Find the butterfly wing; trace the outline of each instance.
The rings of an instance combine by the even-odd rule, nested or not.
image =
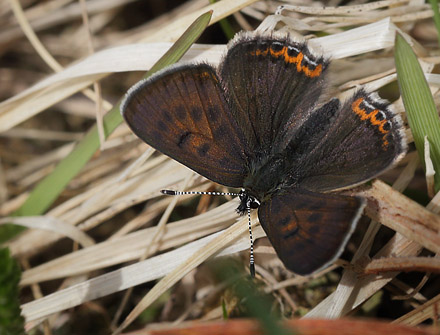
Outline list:
[[[227,104],[214,69],[206,64],[178,66],[156,74],[150,78],[135,85],[127,94],[121,105],[121,112],[125,120],[134,133],[147,143],[158,150],[192,169],[207,178],[224,185],[232,187],[241,187],[246,171],[247,144]]]
[[[314,133],[308,142],[313,144],[304,154],[296,168],[296,174],[299,178],[299,186],[315,192],[330,191],[350,187],[366,181],[382,173],[402,157],[406,151],[406,141],[400,116],[392,111],[388,103],[378,97],[376,93],[370,94],[361,89],[340,108],[335,105],[331,112],[332,120],[323,131]],[[326,112],[321,110],[316,115]],[[308,121],[313,123],[313,117]],[[305,135],[302,139],[307,142]]]
[[[307,275],[324,268],[329,265],[340,255],[353,231],[365,205],[363,199],[334,194],[319,194],[300,189],[293,188],[286,193],[276,195],[263,202],[258,211],[259,220],[269,239],[281,260],[288,269],[300,275]]]
[[[296,130],[300,128],[309,115],[322,92],[325,74],[328,63],[323,57],[312,54],[304,43],[298,43],[286,38],[241,33],[231,42],[227,54],[220,67],[220,76],[231,106],[231,111],[239,124],[254,151],[264,154],[281,152],[287,144],[289,139]]]

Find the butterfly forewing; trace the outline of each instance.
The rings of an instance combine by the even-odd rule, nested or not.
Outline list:
[[[262,203],[258,211],[259,220],[269,239],[281,260],[288,269],[300,275],[307,275],[327,266],[339,256],[348,240],[363,209],[363,199],[334,194],[319,194],[300,189],[291,189],[288,193],[276,195]]]
[[[194,170],[200,174],[214,181],[227,186],[236,187],[242,186],[244,177],[246,173],[246,157],[247,145],[224,98],[215,70],[211,66],[204,64],[190,66],[174,67],[167,71],[157,74],[132,88],[121,105],[121,110],[124,118],[134,133],[151,146]]]
[[[253,144],[253,149],[264,153],[279,152],[285,148],[289,138],[302,124],[312,110],[323,88],[325,73],[328,63],[322,56],[316,56],[310,53],[304,43],[294,42],[286,37],[282,38],[269,36],[250,36],[246,34],[240,34],[232,42],[227,54],[220,67],[220,74],[233,114],[248,140]]]

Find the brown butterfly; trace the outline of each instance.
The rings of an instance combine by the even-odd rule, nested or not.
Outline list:
[[[151,146],[213,181],[226,186],[243,188],[240,198],[239,212],[257,207],[260,222],[278,255],[287,268],[298,274],[306,275],[328,266],[340,255],[353,231],[365,205],[363,198],[342,195],[332,192],[360,184],[378,175],[391,166],[405,154],[406,144],[400,117],[391,110],[389,104],[376,96],[361,89],[343,104],[337,99],[318,105],[323,90],[329,60],[312,52],[305,43],[297,43],[286,37],[239,33],[230,44],[226,55],[217,69],[208,64],[179,65],[168,68],[137,84],[129,90],[121,106],[122,115],[134,133]]]

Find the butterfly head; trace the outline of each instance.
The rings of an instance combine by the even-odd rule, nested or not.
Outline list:
[[[249,209],[255,209],[259,207],[260,205],[260,201],[255,197],[251,195],[244,189],[242,189],[239,194],[240,204],[237,209],[237,211],[240,215],[244,215],[248,210]]]

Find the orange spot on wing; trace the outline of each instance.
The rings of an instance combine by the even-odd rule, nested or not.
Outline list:
[[[297,227],[297,223],[294,221],[293,221],[287,225],[283,227],[282,228],[281,230],[285,233],[295,230]]]
[[[202,78],[209,78],[210,77],[210,73],[206,72],[206,71],[202,72],[200,74],[201,79]]]
[[[297,71],[300,72],[301,72],[303,67],[301,65],[303,58],[303,53],[300,52],[297,56],[296,59]]]
[[[271,48],[270,47],[270,52],[273,57],[277,58],[281,56],[285,56],[283,57],[285,58],[287,54],[287,48],[285,45],[281,50],[277,51],[275,51]]]
[[[288,53],[288,48],[286,48],[286,53],[285,51],[284,58],[285,62],[290,63],[297,63],[298,61],[298,56],[290,56]]]
[[[303,69],[303,70],[306,75],[307,76],[312,78],[316,77],[320,75],[322,71],[322,64],[318,64],[314,70],[310,70],[309,68],[304,66]]]
[[[260,56],[260,55],[264,56],[268,56],[267,55],[269,51],[269,48],[267,48],[263,50],[258,49],[254,52],[250,53],[253,55]]]
[[[379,112],[380,111],[376,109],[369,113],[364,109],[361,108],[360,105],[364,100],[365,99],[361,97],[356,100],[352,103],[352,110],[364,121],[369,120],[372,125],[377,127],[380,133],[384,134],[383,139],[383,146],[385,150],[389,143],[386,138],[387,133],[389,132],[388,130],[384,129],[385,124],[388,123],[386,119],[382,120],[378,120],[377,121],[376,116]]]
[[[322,72],[322,64],[318,64],[312,71],[308,66],[303,66],[302,63],[304,55],[301,51],[297,56],[289,56],[288,51],[288,47],[284,46],[281,50],[276,51],[269,47],[265,49],[258,49],[251,52],[251,55],[256,56],[266,56],[270,53],[271,57],[278,58],[283,57],[285,62],[291,64],[296,64],[297,71],[304,73],[308,77],[313,78],[319,76]]]
[[[364,99],[362,98],[358,98],[352,105],[352,109],[356,114],[360,116],[361,120],[367,120],[369,116],[367,115],[365,110],[360,108],[360,104],[362,103]]]

